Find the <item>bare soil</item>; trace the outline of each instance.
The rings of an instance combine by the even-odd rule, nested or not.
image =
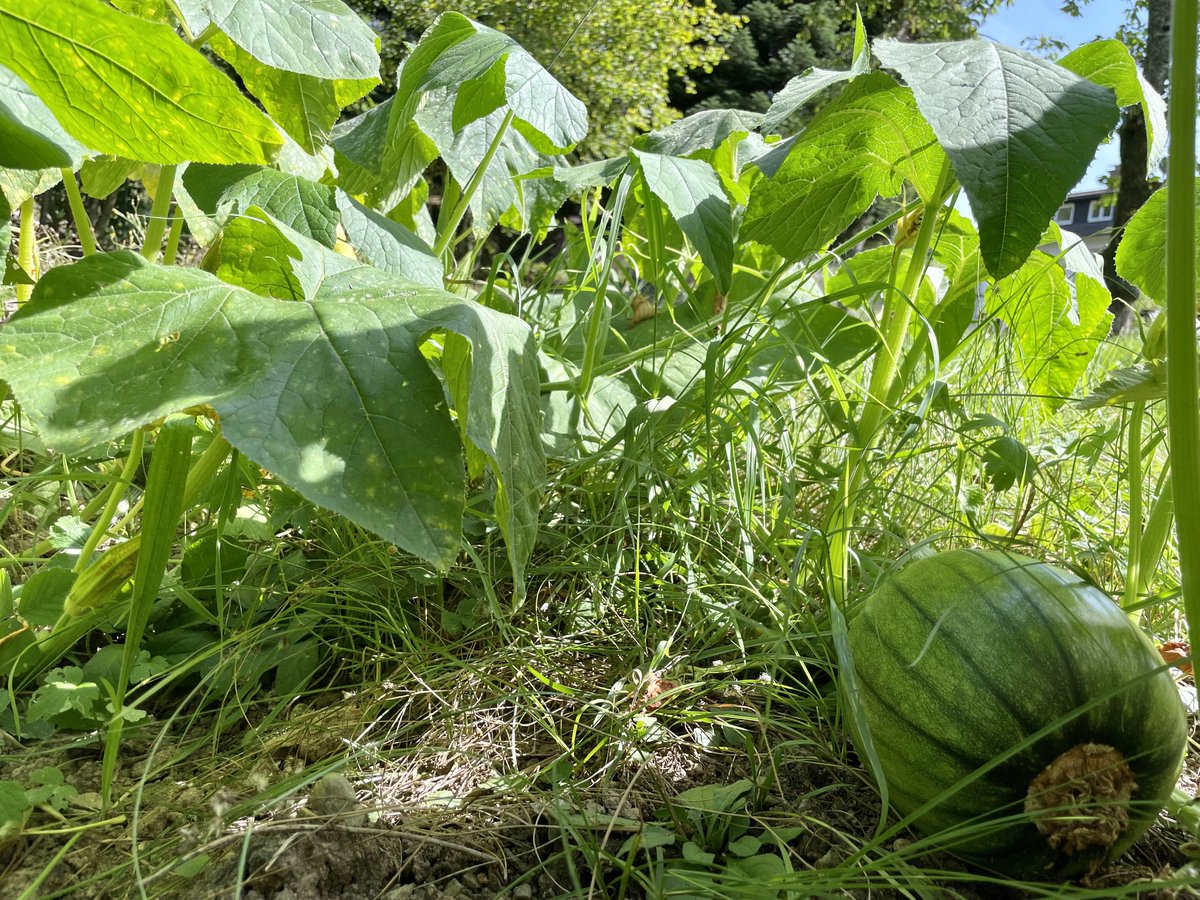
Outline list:
[[[759,700],[744,690],[707,695],[672,711],[669,689],[662,709],[634,691],[642,734],[625,748],[609,748],[598,733],[592,762],[557,771],[562,749],[503,700],[463,702],[480,685],[463,682],[459,696],[420,697],[391,683],[351,695],[328,691],[270,720],[261,716],[221,727],[210,717],[172,728],[159,722],[130,735],[124,747],[113,809],[100,810],[101,742],[97,736],[58,736],[20,749],[10,746],[0,760],[0,778],[22,780],[39,768],[54,765],[79,792],[60,820],[38,811],[22,836],[0,845],[0,897],[71,897],[95,900],[143,896],[264,900],[472,900],[651,896],[620,870],[631,837],[647,828],[674,829],[679,839],[661,849],[663,859],[679,859],[682,844],[717,819],[691,819],[675,800],[685,789],[750,780],[760,788],[738,812],[751,835],[794,829],[785,846],[795,870],[831,870],[847,859],[854,845],[869,842],[880,819],[879,798],[834,729],[799,731],[785,721],[748,730]],[[1118,866],[1091,879],[1090,888],[1128,894],[1133,885],[1184,873],[1197,857],[1180,833],[1161,820]],[[943,897],[998,898],[1030,896],[1011,889],[965,879],[966,867],[949,856],[909,856],[906,863],[944,873]],[[830,897],[902,896],[882,886],[838,891]],[[1200,896],[1196,889],[1155,890],[1148,883],[1139,898]],[[1196,790],[1200,759],[1192,754],[1184,778]],[[563,705],[559,734],[582,710]],[[887,849],[902,853],[915,837],[896,837]],[[709,715],[698,725],[694,710],[707,703]],[[754,897],[731,887],[724,897]]]

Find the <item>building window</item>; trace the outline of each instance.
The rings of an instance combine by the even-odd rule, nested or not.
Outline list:
[[[1103,199],[1095,200],[1090,203],[1088,211],[1088,222],[1091,223],[1112,221],[1114,216],[1114,208],[1112,198],[1105,198]]]
[[[1061,225],[1069,225],[1073,222],[1075,210],[1075,203],[1066,203],[1059,208],[1054,217],[1054,223]]]

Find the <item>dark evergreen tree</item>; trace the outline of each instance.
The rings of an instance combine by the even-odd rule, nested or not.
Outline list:
[[[792,78],[811,67],[846,68],[850,61],[856,5],[852,0],[716,0],[715,6],[721,12],[742,16],[746,22],[727,46],[727,58],[707,74],[694,74],[694,89],[680,81],[672,81],[671,105],[686,113],[711,108],[732,108],[763,111],[770,105],[770,98]],[[895,36],[910,39],[957,39],[974,35],[979,21],[1007,0],[972,0],[962,4],[931,0],[879,0],[856,4],[862,13],[868,37]]]

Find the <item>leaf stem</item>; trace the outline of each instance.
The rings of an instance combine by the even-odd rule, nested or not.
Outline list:
[[[95,254],[97,250],[96,242],[89,215],[87,214],[74,172],[67,168],[61,170],[64,185],[84,256],[89,256]]]
[[[174,265],[176,260],[184,221],[182,208],[176,203],[172,216],[170,230],[167,239],[167,243],[163,258],[163,265],[170,266]]]
[[[943,163],[937,186],[924,213],[900,288],[895,287],[895,269],[892,276],[892,286],[885,294],[882,317],[883,347],[877,350],[863,410],[846,456],[841,481],[841,492],[833,506],[827,527],[828,565],[830,599],[840,607],[847,598],[851,536],[859,492],[866,472],[865,459],[876,444],[902,358],[903,348],[913,316],[915,295],[928,263],[928,258],[942,205],[955,181],[947,158]],[[895,263],[899,260],[900,247],[896,247]]]
[[[1190,641],[1194,644],[1200,637],[1200,417],[1197,406],[1198,386],[1196,343],[1196,245],[1195,222],[1196,171],[1197,35],[1198,5],[1195,0],[1175,0],[1172,11],[1169,122],[1170,137],[1167,206],[1167,337],[1167,386],[1168,430],[1182,594]]]
[[[18,263],[21,269],[35,281],[37,280],[36,263],[36,243],[34,231],[34,209],[32,197],[25,200],[20,206],[18,250]],[[17,284],[15,289],[18,305],[26,302],[32,294],[33,285],[25,284]]]
[[[436,256],[442,257],[453,240],[456,231],[469,206],[470,201],[478,189],[492,161],[496,155],[514,118],[513,110],[509,110],[499,127],[481,162],[476,168],[470,181],[463,190],[449,216],[443,221],[443,217],[439,215],[436,243],[433,249]]]
[[[89,565],[93,555],[107,533],[121,501],[125,496],[142,458],[145,434],[143,429],[138,429],[133,432],[128,453],[121,472],[108,496],[105,505],[98,518],[81,551],[73,570],[77,575]]]
[[[1141,550],[1143,534],[1143,507],[1144,477],[1142,465],[1142,428],[1145,411],[1145,401],[1136,401],[1132,407],[1129,424],[1127,473],[1128,489],[1127,566],[1125,585],[1121,603],[1128,616],[1136,622],[1140,615],[1133,608],[1138,600],[1141,583]]]
[[[176,165],[162,166],[141,252],[142,256],[153,263],[158,258],[166,229],[176,171]]]

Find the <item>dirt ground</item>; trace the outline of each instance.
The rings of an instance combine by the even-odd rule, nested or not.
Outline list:
[[[684,838],[722,822],[739,821],[748,835],[783,834],[793,868],[830,871],[848,858],[852,841],[868,842],[879,820],[879,801],[864,772],[829,754],[839,743],[836,735],[759,734],[748,749],[699,739],[702,731],[676,722],[635,751],[608,757],[607,769],[546,784],[545,768],[559,750],[541,738],[517,748],[492,729],[485,714],[449,715],[400,747],[389,745],[381,705],[365,710],[356,697],[329,695],[269,722],[244,721],[214,737],[216,722],[198,718],[176,734],[159,722],[127,739],[117,780],[120,798],[108,812],[100,811],[101,744],[98,736],[56,736],[19,752],[10,745],[0,763],[0,778],[21,780],[42,767],[55,766],[78,792],[57,819],[37,811],[23,835],[0,845],[0,898],[69,896],[95,900],[142,896],[266,900],[469,900],[647,896],[646,889],[622,878],[616,861],[627,857],[630,838],[644,829],[676,832],[679,839],[660,848],[664,859],[679,859]],[[1115,868],[1092,879],[1098,889],[1171,876],[1200,857],[1161,820]],[[759,785],[747,816],[744,801],[730,817],[694,817],[677,798],[688,789],[742,783]],[[908,863],[951,873],[943,897],[1025,897],[1012,889],[960,883],[965,867],[948,856],[914,857]],[[901,896],[896,892],[876,887],[838,892],[836,896]],[[1146,890],[1139,897],[1200,896],[1200,892]],[[1184,773],[1195,792],[1200,760],[1193,755]],[[903,850],[912,839],[898,836],[888,849]],[[754,897],[731,886],[722,896]],[[606,856],[580,851],[587,846],[604,849]]]

